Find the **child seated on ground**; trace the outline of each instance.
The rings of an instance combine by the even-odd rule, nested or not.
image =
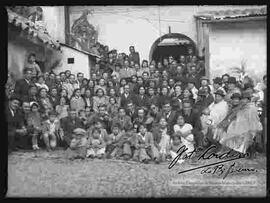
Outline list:
[[[186,146],[186,148],[188,148],[185,153],[188,155],[193,151],[194,151],[194,137],[192,133],[191,133],[193,128],[191,124],[185,123],[185,121],[183,115],[180,114],[177,119],[177,123],[174,126],[174,133],[182,138],[181,139],[182,144]]]
[[[106,158],[117,158],[119,157],[121,152],[120,151],[120,145],[119,141],[123,135],[124,133],[121,129],[121,127],[119,123],[116,123],[111,127],[112,133],[105,137],[104,142],[105,140],[106,146],[106,151],[105,149],[106,154]]]
[[[202,112],[202,115],[200,117],[201,125],[202,129],[201,127],[201,132],[203,136],[201,145],[204,147],[207,147],[209,144],[208,140],[207,135],[209,128],[209,127],[212,123],[212,117],[210,115],[210,109],[207,107],[205,107]]]
[[[133,125],[133,129],[132,129],[128,131],[123,131],[123,133],[119,140],[118,141],[118,145],[117,158],[120,158],[124,160],[129,160],[133,155],[134,150],[135,148],[137,137],[138,128],[138,124],[134,123]],[[137,161],[139,160],[135,160],[133,161]],[[121,124],[120,125],[121,127]]]
[[[136,148],[134,152],[133,158],[135,159],[138,158],[140,162],[147,163],[151,160],[153,160],[157,163],[158,163],[159,155],[158,149],[155,147],[154,142],[153,136],[151,132],[148,132],[145,124],[141,124],[140,126],[139,124],[139,133],[137,134],[136,145],[135,143]]]
[[[27,118],[27,129],[29,133],[29,134],[32,138],[32,147],[34,150],[38,150],[39,148],[38,143],[38,139],[40,136],[42,132],[42,120],[41,115],[39,112],[39,107],[38,103],[34,102],[31,102],[30,104],[30,108],[31,112],[29,114]]]
[[[43,140],[46,146],[47,151],[50,151],[56,148],[57,144],[58,141],[63,140],[63,132],[61,128],[60,130],[60,122],[57,118],[57,113],[54,111],[52,111],[48,113],[49,119],[48,119],[43,122]]]
[[[69,147],[67,150],[68,158],[71,159],[75,159],[79,158],[80,159],[84,159],[86,156],[87,152],[87,148],[88,144],[86,132],[84,129],[80,128],[75,128],[72,135],[72,139]]]
[[[82,109],[78,111],[78,116],[80,120],[81,120],[84,126],[84,128],[86,128],[87,122],[86,113],[84,109]]]
[[[99,129],[101,133],[100,132],[100,137],[104,140],[105,137],[109,135],[108,134],[105,128],[104,129],[104,124],[102,120],[98,118],[94,121],[93,125],[94,123],[94,125],[89,128],[88,131],[88,137],[90,138],[92,135],[93,129],[95,128]]]
[[[155,145],[159,151],[160,157],[159,156],[159,161],[164,162],[169,154],[169,150],[170,140],[171,142],[170,137],[167,132],[167,122],[165,118],[163,117],[162,117],[159,122],[159,127],[160,125],[159,131],[153,136],[157,137],[155,144]]]
[[[172,141],[169,146],[169,150],[168,148],[171,158],[171,160],[174,160],[177,155],[178,155],[178,150],[181,149],[179,148],[183,146],[181,142],[181,137],[176,135],[175,134],[172,138]],[[182,159],[182,155],[178,160],[177,163],[181,164],[181,163],[185,161]],[[179,151],[180,154],[182,152],[180,151]]]
[[[92,158],[96,158],[94,157],[100,158],[104,158],[106,146],[106,144],[104,140],[101,135],[101,131],[100,129],[95,127],[96,128],[93,128],[91,135],[88,139],[88,144],[87,155],[85,156]]]

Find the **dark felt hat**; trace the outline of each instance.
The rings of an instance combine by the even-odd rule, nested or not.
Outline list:
[[[229,77],[228,79],[228,83],[236,84],[236,82],[237,82],[235,77]]]
[[[218,90],[213,94],[217,94],[222,96],[223,98],[225,95],[223,91],[219,89],[220,90]]]
[[[198,96],[206,96],[207,95],[207,91],[204,89],[199,89],[198,92]]]
[[[200,79],[201,82],[201,80],[205,80],[209,81],[208,77],[204,76],[203,75]]]
[[[217,77],[213,79],[213,82],[216,84],[222,84],[222,78],[218,77]]]
[[[241,97],[242,99],[241,94],[237,93],[233,93],[231,97],[231,99],[237,98],[241,99]]]
[[[196,80],[193,78],[188,78],[187,83],[191,83],[196,84]]]
[[[22,102],[21,98],[17,95],[13,93],[9,99],[9,101],[17,100],[17,102],[18,100],[21,104]]]
[[[242,98],[246,98],[251,99],[252,95],[252,93],[248,91],[243,91],[242,94]]]
[[[77,135],[80,135],[85,136],[86,135],[86,131],[84,129],[80,128],[77,128],[73,130],[73,133]]]

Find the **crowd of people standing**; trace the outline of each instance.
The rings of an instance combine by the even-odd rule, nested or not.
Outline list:
[[[117,53],[117,50],[111,50],[107,47],[101,50],[101,58],[97,58],[96,66],[91,70],[91,78],[85,78],[83,73],[79,72],[76,75],[69,70],[57,74],[52,71],[48,73],[42,73],[35,61],[35,54],[29,55],[29,63],[23,71],[23,78],[13,82],[8,82],[6,86],[7,103],[6,108],[6,113],[8,125],[8,147],[10,152],[20,148],[38,150],[43,147],[49,151],[59,147],[66,149],[71,158],[116,158],[147,163],[152,160],[158,163],[176,157],[178,148],[184,145],[189,149],[185,153],[191,152],[196,148],[205,148],[213,144],[217,145],[221,149],[226,148],[241,153],[265,152],[266,142],[266,134],[264,130],[266,122],[265,108],[266,104],[266,75],[261,83],[255,85],[251,78],[247,77],[242,81],[237,81],[235,77],[225,74],[210,81],[205,75],[204,59],[195,55],[192,49],[188,49],[188,55],[180,55],[178,59],[171,56],[160,61],[154,61],[140,60],[140,54],[136,52],[134,46],[129,46],[130,54]]]

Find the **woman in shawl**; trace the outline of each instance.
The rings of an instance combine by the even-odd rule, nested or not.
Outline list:
[[[251,101],[251,95],[247,92],[243,92],[242,96],[241,103],[235,107],[230,111],[226,117],[217,127],[214,137],[223,145],[241,153],[245,154],[248,148],[253,144],[253,140],[258,132],[262,130],[262,125],[260,122],[256,107]]]

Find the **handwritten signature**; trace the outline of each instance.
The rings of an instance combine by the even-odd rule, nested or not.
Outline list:
[[[232,150],[226,151],[228,152],[217,153],[213,151],[216,147],[217,146],[213,145],[209,147],[205,150],[195,149],[192,152],[188,153],[185,152],[189,149],[184,145],[177,150],[177,155],[171,162],[168,167],[170,169],[175,166],[179,159],[185,160],[187,159],[191,159],[194,154],[198,152],[203,151],[197,158],[197,160],[207,160],[214,159],[223,160],[217,162],[197,167],[182,171],[179,171],[178,174],[185,173],[191,171],[200,169],[204,168],[201,172],[201,174],[216,174],[220,176],[224,173],[223,179],[224,179],[230,174],[238,172],[257,172],[257,170],[253,168],[244,168],[240,167],[236,168],[235,162],[229,166],[227,170],[226,169],[225,165],[222,163],[224,163],[247,157],[250,154],[246,153],[246,154],[235,152]]]

